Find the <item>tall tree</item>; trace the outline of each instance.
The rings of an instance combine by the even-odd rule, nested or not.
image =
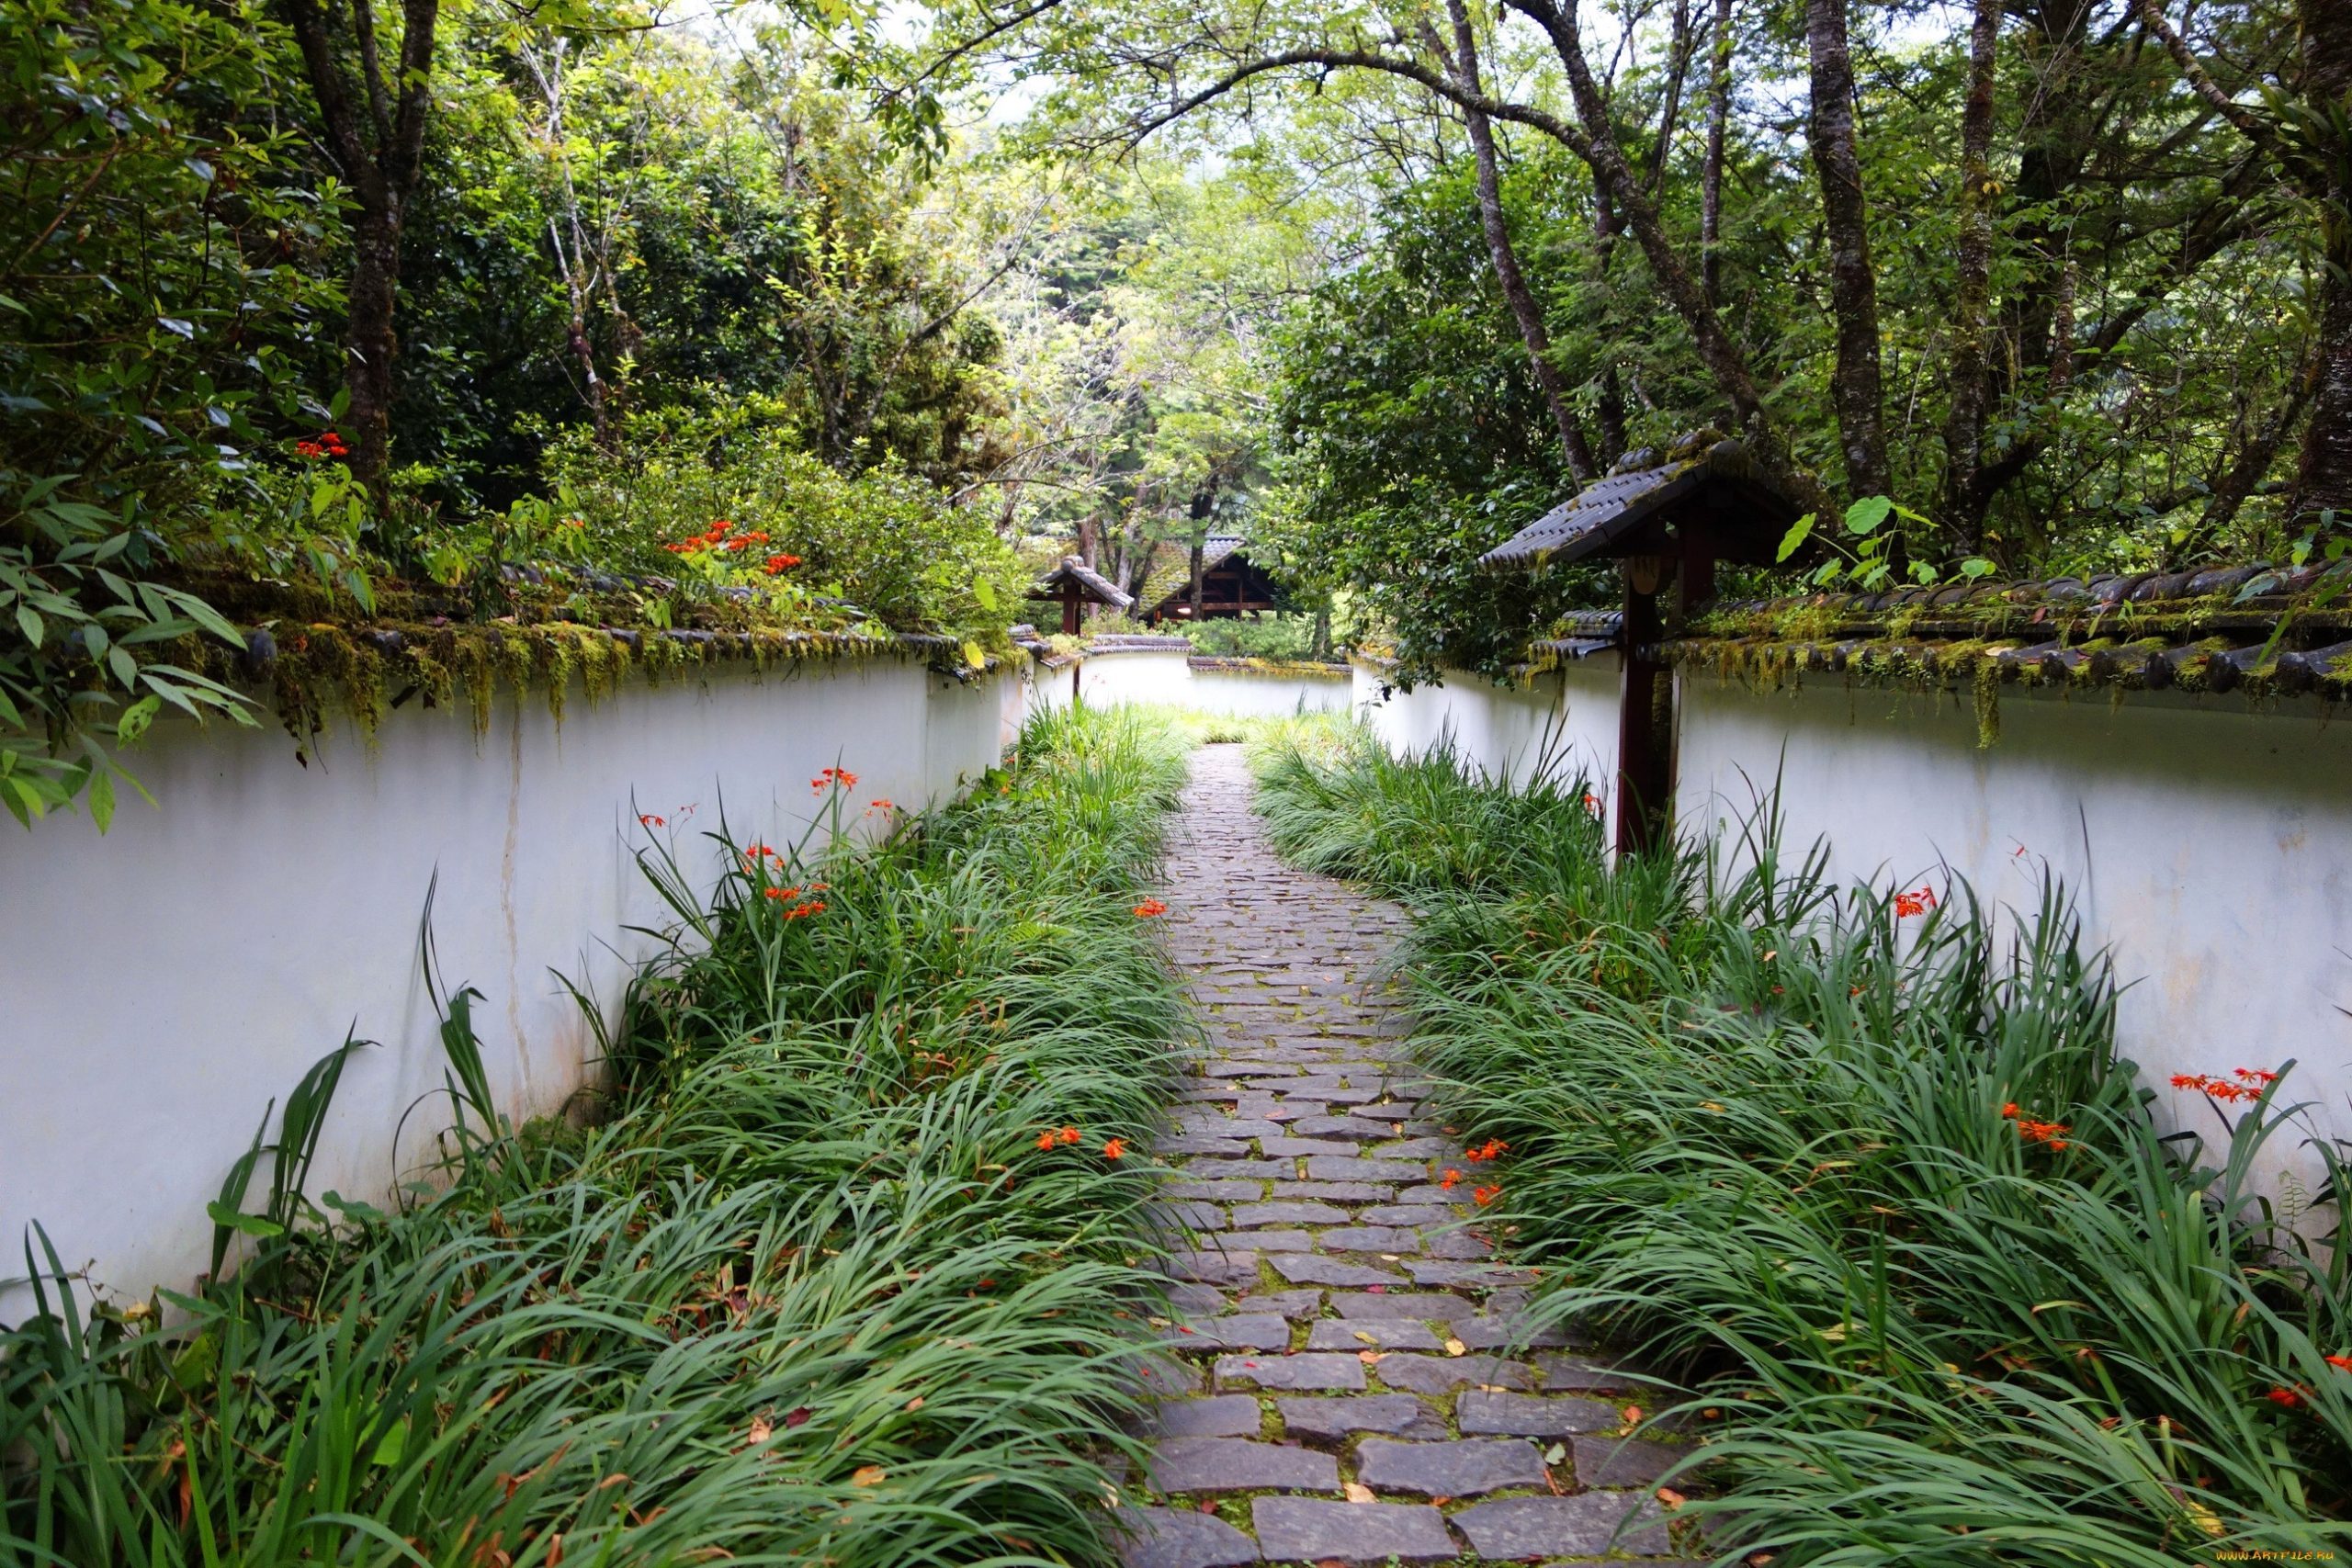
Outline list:
[[[420,175],[432,101],[432,72],[440,0],[401,0],[395,62],[388,74],[373,0],[352,0],[339,10],[323,0],[280,0],[281,9],[296,39],[317,109],[327,156],[353,195],[345,374],[353,472],[382,507],[389,500],[390,424],[398,341],[395,325],[402,234]]]
[[[1855,121],[1853,80],[1845,0],[1806,0],[1806,33],[1810,68],[1809,147],[1818,175],[1827,241],[1832,318],[1836,333],[1836,365],[1831,382],[1848,490],[1858,496],[1885,495],[1892,491],[1883,418],[1876,273],[1869,242],[1867,208]]]
[[[1476,192],[1483,232],[1496,276],[1530,358],[1532,370],[1557,429],[1568,469],[1579,484],[1590,483],[1600,472],[1555,361],[1541,306],[1525,280],[1512,243],[1501,197],[1498,148],[1491,119],[1476,107],[1464,107],[1464,128],[1474,153]],[[1455,82],[1473,96],[1483,97],[1476,37],[1464,0],[1447,0],[1453,43],[1449,51],[1431,27],[1426,32],[1430,51],[1442,61]]]

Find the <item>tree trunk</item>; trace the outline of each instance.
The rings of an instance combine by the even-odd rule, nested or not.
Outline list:
[[[1501,201],[1497,145],[1488,118],[1477,110],[1464,110],[1464,120],[1476,164],[1476,184],[1483,231],[1495,273],[1530,359],[1532,371],[1555,423],[1569,472],[1580,485],[1590,483],[1600,473],[1556,366],[1552,360],[1550,341],[1541,309],[1520,269]],[[1453,54],[1438,51],[1457,80],[1468,92],[1481,92],[1475,36],[1464,0],[1447,0],[1454,43]]]
[[[1573,11],[1553,0],[1508,0],[1510,5],[1544,28],[1564,66],[1587,144],[1584,150],[1597,177],[1606,185],[1668,301],[1691,333],[1694,350],[1728,403],[1753,458],[1805,509],[1826,513],[1831,500],[1815,477],[1798,468],[1768,412],[1743,351],[1729,336],[1695,279],[1676,251],[1657,209],[1641,188],[1619,142],[1606,101],[1585,57]]]
[[[2178,568],[2217,544],[2248,498],[2261,483],[2314,389],[2319,363],[2316,357],[2306,362],[2290,379],[2284,396],[2259,428],[2250,431],[2234,461],[2214,486],[2196,526],[2165,556],[2167,568]]]
[[[1332,651],[1331,611],[1328,600],[1318,607],[1316,615],[1308,655],[1311,660],[1321,660],[1329,659]]]
[[[401,244],[406,210],[421,173],[424,135],[432,101],[431,76],[439,0],[401,0],[402,28],[398,58],[389,74],[380,57],[371,0],[349,0],[350,60],[347,64],[334,34],[336,13],[319,0],[279,0],[317,105],[325,148],[356,197],[345,344],[345,373],[354,476],[368,489],[381,516],[389,509],[390,434]],[[356,77],[366,101],[355,100],[349,84]]]
[[[1682,95],[1693,46],[1689,0],[1676,0],[1668,53],[1668,77],[1663,95],[1659,130],[1652,148],[1647,175],[1647,187],[1654,197],[1660,187],[1680,112]]]
[[[1204,619],[1204,540],[1195,533],[1189,550],[1189,600],[1193,621],[1197,623]]]
[[[1853,108],[1854,91],[1844,0],[1807,0],[1806,20],[1811,94],[1809,141],[1820,181],[1829,252],[1832,314],[1837,333],[1832,388],[1849,491],[1858,497],[1892,493],[1883,423],[1878,310]]]
[[[2333,512],[2337,527],[2352,526],[2352,148],[2340,144],[2326,147],[2305,182],[2319,209],[2324,267],[2318,325],[2318,360],[2312,405],[2288,511],[2290,519]],[[2312,124],[2343,124],[2339,117],[2352,93],[2352,6],[2344,0],[2301,0],[2298,6],[2303,71],[2299,94],[2312,109]]]
[[[1720,305],[1720,232],[1724,150],[1732,82],[1734,42],[1731,28],[1733,0],[1715,0],[1713,53],[1705,150],[1702,176],[1702,290],[1711,308]]]
[[[1950,405],[1943,435],[1946,470],[1941,511],[1949,547],[1954,556],[1973,556],[1981,550],[1982,507],[1974,499],[1988,398],[1990,367],[1986,345],[1993,241],[1989,152],[1993,130],[1998,36],[2004,0],[1976,0],[1972,31],[1969,84],[1962,118],[1957,273],[1953,315]]]

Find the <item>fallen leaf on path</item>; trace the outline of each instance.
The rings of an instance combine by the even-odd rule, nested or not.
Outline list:
[[[1345,1483],[1343,1489],[1346,1499],[1349,1503],[1370,1504],[1377,1501],[1371,1488],[1360,1483]]]
[[[1442,1344],[1447,1354],[1452,1357],[1460,1357],[1465,1355],[1468,1348],[1465,1343],[1457,1338],[1448,1338]]]

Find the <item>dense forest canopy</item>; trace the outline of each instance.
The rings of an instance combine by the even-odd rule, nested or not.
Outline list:
[[[2331,0],[2188,6],[2145,0],[1978,0],[1973,6],[1702,0],[1469,0],[1332,7],[1202,0],[938,0],[921,7],[730,6],[673,13],[594,0],[26,0],[0,18],[8,80],[0,288],[0,800],[26,818],[80,796],[110,809],[114,753],[165,705],[251,717],[209,659],[259,612],[227,582],[299,587],[305,614],[391,615],[415,592],[467,613],[668,623],[720,602],[854,628],[947,631],[979,650],[1001,642],[1027,569],[1074,551],[1130,588],[1213,532],[1240,532],[1343,637],[1391,644],[1412,671],[1498,666],[1560,612],[1612,592],[1598,573],[1479,574],[1475,557],[1623,457],[1708,425],[1736,434],[1828,525],[1857,502],[1893,520],[1814,572],[2028,575],[2341,552],[2352,483],[2352,10]]]

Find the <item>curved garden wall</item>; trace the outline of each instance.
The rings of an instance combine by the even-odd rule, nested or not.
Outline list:
[[[640,946],[625,928],[665,919],[632,853],[658,837],[705,883],[719,863],[707,829],[784,845],[833,820],[810,779],[836,764],[856,773],[839,818],[852,831],[873,831],[886,818],[875,799],[910,807],[951,795],[996,761],[1021,716],[1023,682],[1002,673],[959,684],[909,655],[891,654],[626,682],[595,705],[574,690],[560,726],[541,696],[501,696],[479,739],[466,716],[409,705],[388,715],[372,744],[345,728],[303,767],[282,730],[158,726],[134,763],[160,805],[127,802],[106,836],[74,817],[0,838],[0,881],[41,894],[0,902],[10,1089],[0,1100],[0,1233],[10,1247],[38,1220],[68,1264],[115,1288],[182,1287],[207,1263],[210,1231],[204,1206],[276,1098],[350,1031],[380,1045],[356,1055],[344,1076],[311,1188],[376,1201],[421,1160],[443,1112],[401,1113],[443,1081],[435,1013],[421,976],[418,933],[429,890],[444,986],[479,988],[474,1010],[501,1109],[517,1118],[557,1111],[586,1082],[596,1044],[559,973],[610,1008]],[[17,1307],[0,1289],[0,1320]]]

